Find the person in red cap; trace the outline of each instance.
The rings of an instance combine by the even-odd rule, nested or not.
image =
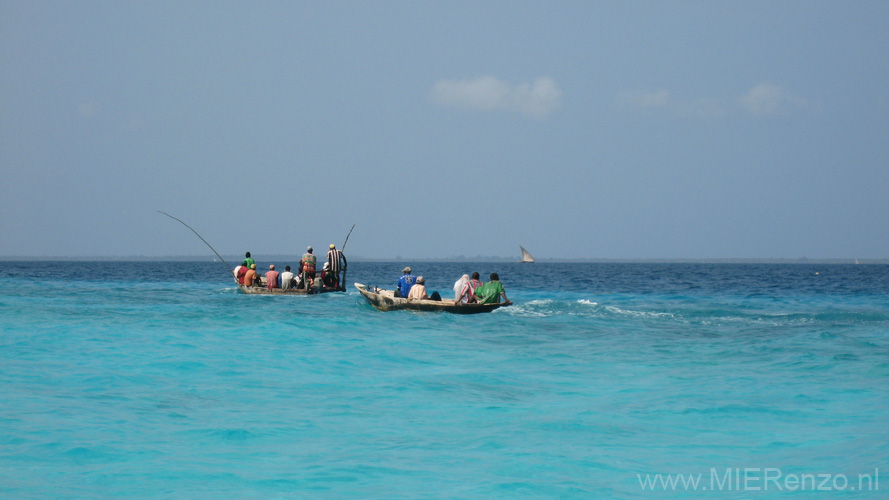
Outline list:
[[[269,267],[269,271],[265,273],[265,275],[267,282],[267,288],[270,290],[277,288],[277,282],[279,274],[275,269],[275,265],[271,264]]]

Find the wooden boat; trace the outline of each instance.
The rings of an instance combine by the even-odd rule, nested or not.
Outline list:
[[[323,287],[304,289],[300,288],[284,289],[280,288],[268,289],[265,285],[265,279],[263,276],[259,285],[255,286],[247,286],[240,284],[237,285],[241,293],[250,294],[273,295],[311,295],[334,292],[344,292],[346,287],[333,288]]]
[[[394,296],[394,291],[371,287],[358,283],[353,284],[365,299],[374,307],[381,311],[403,310],[422,311],[441,311],[459,314],[472,314],[490,312],[498,308],[509,305],[505,303],[479,304],[469,304],[457,303],[453,300],[444,299],[440,301],[426,300],[411,300]]]
[[[523,263],[534,263],[535,259],[531,255],[525,248],[520,245],[520,247],[522,254],[522,259],[518,262]]]
[[[345,288],[339,288],[335,289],[331,288],[326,288],[294,289],[283,289],[279,288],[269,289],[263,286],[248,286],[237,284],[238,287],[241,293],[250,294],[273,295],[310,295],[334,292],[344,292]]]
[[[232,268],[222,257],[197,231],[180,219],[162,211],[157,211],[160,213],[179,222],[191,231],[209,247],[225,266],[231,274],[241,293],[248,294],[287,295],[311,295],[332,292],[345,292],[345,267],[342,272],[343,285],[335,288],[286,289],[288,290],[277,288],[269,290],[265,285],[267,279],[263,276],[257,276],[258,281],[255,286],[247,286],[239,284],[237,277],[236,268]],[[354,223],[342,247],[344,249],[351,233],[355,226]],[[249,251],[247,255],[249,258]]]

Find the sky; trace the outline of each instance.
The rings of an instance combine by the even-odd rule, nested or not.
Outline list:
[[[165,211],[185,221],[224,255],[287,255],[342,242],[355,223],[345,254],[374,259],[520,256],[519,244],[540,259],[888,258],[889,250],[889,1],[340,1],[79,1],[0,1],[0,257],[213,255],[191,231],[156,211]]]

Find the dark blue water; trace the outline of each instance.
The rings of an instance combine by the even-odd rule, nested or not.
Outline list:
[[[392,288],[405,264],[445,296],[463,273],[498,273],[515,305],[490,314],[464,317],[441,313],[377,312],[355,292],[304,297],[245,296],[238,293],[220,262],[5,262],[0,271],[0,498],[801,498],[885,498],[879,472],[889,470],[889,265],[353,263],[346,280]]]

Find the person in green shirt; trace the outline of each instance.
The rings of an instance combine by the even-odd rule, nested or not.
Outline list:
[[[242,261],[242,265],[249,269],[251,265],[255,264],[255,260],[251,258],[251,256],[250,252],[246,252],[245,258],[243,262]]]
[[[511,301],[507,297],[504,289],[499,279],[499,275],[493,272],[490,276],[490,281],[477,288],[475,294],[480,304],[484,304],[499,303],[501,295],[505,304],[511,304]]]

